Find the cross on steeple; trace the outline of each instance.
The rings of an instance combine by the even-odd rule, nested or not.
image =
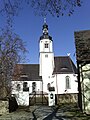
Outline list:
[[[44,23],[46,23],[46,17],[44,17]]]

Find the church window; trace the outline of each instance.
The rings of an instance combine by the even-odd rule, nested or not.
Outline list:
[[[20,84],[17,84],[17,90],[20,91],[21,87],[20,88]]]
[[[48,43],[45,43],[45,48],[48,48]]]
[[[48,55],[48,54],[46,54],[45,56],[47,59]]]
[[[70,77],[68,76],[66,76],[66,89],[70,89],[71,88],[70,83]]]
[[[48,83],[47,85],[47,89],[48,91],[50,87],[50,83]]]
[[[32,85],[32,92],[35,92],[36,90],[36,82],[33,82]]]
[[[23,91],[29,91],[28,83],[26,82],[24,82],[23,85]]]

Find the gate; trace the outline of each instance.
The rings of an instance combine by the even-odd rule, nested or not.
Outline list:
[[[39,93],[34,92],[30,94],[29,95],[29,103],[30,107],[32,105],[48,105],[48,94],[43,94],[43,92]]]

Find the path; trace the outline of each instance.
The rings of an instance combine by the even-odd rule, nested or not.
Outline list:
[[[0,116],[0,120],[90,120],[90,116],[86,116],[86,115],[81,113],[77,107],[70,105],[60,105],[62,106],[57,107],[59,106],[54,107],[44,106],[31,106],[28,108],[22,109],[18,109],[17,111],[10,113],[9,114]]]

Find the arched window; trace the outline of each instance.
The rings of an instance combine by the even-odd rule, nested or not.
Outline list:
[[[68,76],[66,76],[65,80],[66,78],[66,89],[70,89],[71,88],[70,81],[70,77]]]
[[[23,91],[29,91],[28,83],[26,82],[24,82],[23,85]]]
[[[36,90],[36,82],[32,82],[32,92],[35,92]]]
[[[47,85],[47,89],[48,91],[50,87],[50,83],[48,83]]]
[[[20,91],[21,87],[20,84],[17,84],[17,91]]]

